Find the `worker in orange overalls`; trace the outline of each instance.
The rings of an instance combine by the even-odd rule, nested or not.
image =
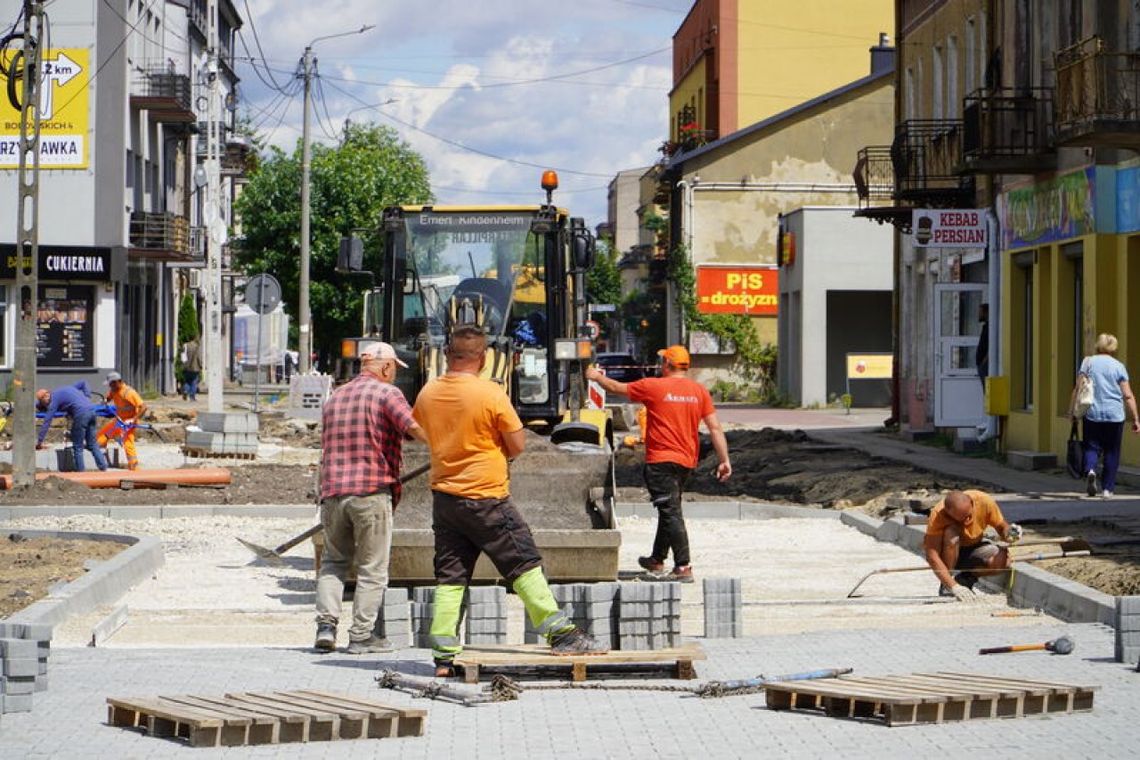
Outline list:
[[[147,408],[143,400],[136,390],[124,382],[120,373],[113,371],[107,374],[106,382],[110,389],[106,402],[115,408],[117,417],[106,424],[98,433],[97,443],[101,447],[105,447],[109,441],[118,438],[127,456],[127,465],[129,470],[136,470],[138,466],[137,451],[135,441],[135,424],[140,421]]]

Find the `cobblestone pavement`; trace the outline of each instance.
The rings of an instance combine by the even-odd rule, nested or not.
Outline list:
[[[420,650],[355,658],[336,653],[321,657],[297,649],[123,650],[66,648],[53,651],[48,692],[37,694],[33,713],[4,715],[0,727],[0,758],[304,757],[501,758],[587,757],[719,758],[760,756],[872,758],[967,756],[1097,758],[1135,757],[1135,722],[1140,706],[1140,675],[1112,660],[1112,633],[1101,625],[1057,625],[995,630],[964,628],[935,631],[873,631],[824,632],[704,642],[710,660],[698,664],[699,679],[726,679],[846,666],[863,675],[950,670],[1101,685],[1092,713],[896,728],[820,716],[768,711],[761,695],[701,700],[672,693],[565,691],[523,693],[520,701],[466,708],[378,690],[372,679],[384,661],[407,672],[426,674],[427,652]],[[424,737],[189,751],[175,742],[105,725],[105,697],[180,693],[221,694],[228,690],[293,689],[302,688],[335,690],[425,707],[430,711]],[[1077,652],[1066,657],[1037,652],[979,658],[975,651],[982,646],[1041,641],[1066,632],[1076,638]]]

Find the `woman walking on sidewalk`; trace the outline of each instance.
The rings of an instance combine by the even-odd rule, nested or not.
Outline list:
[[[1114,357],[1118,347],[1117,337],[1103,332],[1096,340],[1096,354],[1083,359],[1071,397],[1070,410],[1074,409],[1081,376],[1087,377],[1093,385],[1093,402],[1084,415],[1083,424],[1084,454],[1082,471],[1086,473],[1088,496],[1095,496],[1097,492],[1096,464],[1100,454],[1104,457],[1101,482],[1103,498],[1113,497],[1120,455],[1126,407],[1131,416],[1133,433],[1140,433],[1140,420],[1126,367]]]

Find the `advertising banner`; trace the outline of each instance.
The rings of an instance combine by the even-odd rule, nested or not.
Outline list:
[[[39,108],[40,118],[40,169],[86,169],[89,163],[89,86],[91,75],[89,64],[90,51],[86,48],[48,49],[44,54]],[[5,94],[0,100],[0,169],[17,169],[19,165],[20,113]],[[8,78],[0,74],[0,93],[8,93]],[[18,83],[15,88],[22,98],[22,83]]]
[[[912,228],[915,245],[919,247],[960,248],[984,248],[987,244],[987,234],[984,211],[977,209],[917,209],[913,211]]]
[[[37,365],[41,367],[87,367],[93,364],[93,337],[94,291],[93,286],[41,286],[39,290],[36,337]]]
[[[773,266],[705,266],[697,266],[697,309],[703,313],[747,314],[753,316],[775,316],[778,312],[778,268]]]
[[[1095,229],[1094,167],[1082,169],[1003,193],[999,200],[999,214],[1006,250],[1042,244],[1093,233]]]

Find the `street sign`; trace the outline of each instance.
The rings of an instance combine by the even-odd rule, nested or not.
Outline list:
[[[594,313],[609,313],[616,312],[616,304],[592,304],[589,310]]]
[[[251,278],[245,288],[245,299],[248,306],[257,313],[264,315],[274,310],[281,300],[281,288],[279,282],[270,274],[259,274]]]

